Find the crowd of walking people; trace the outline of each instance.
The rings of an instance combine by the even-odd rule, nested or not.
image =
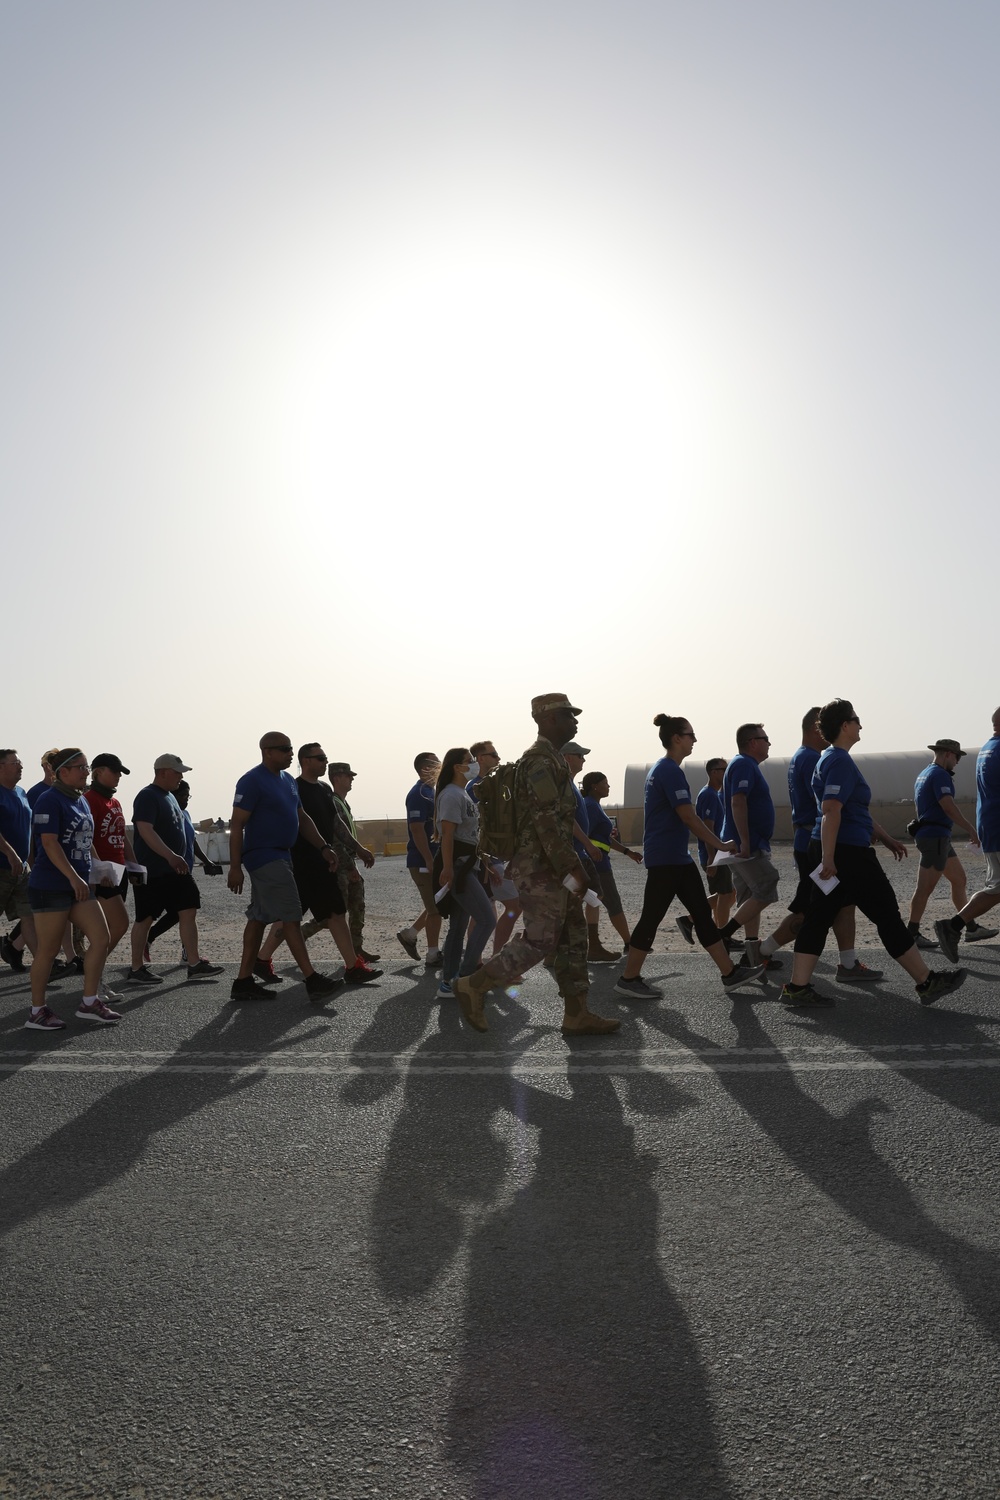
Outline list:
[[[576,740],[580,710],[561,693],[531,699],[537,737],[516,762],[503,763],[491,739],[415,756],[416,781],[406,799],[406,866],[419,898],[420,912],[396,934],[408,959],[435,973],[441,1002],[455,1000],[470,1027],[486,1032],[489,991],[517,986],[536,963],[548,966],[563,1002],[565,1035],[609,1035],[621,1022],[590,1010],[590,964],[622,963],[613,993],[629,1001],[656,1001],[662,993],[641,972],[674,899],[684,908],[675,923],[686,941],[706,949],[723,991],[751,995],[769,972],[781,972],[778,950],[791,943],[794,955],[780,997],[789,1010],[831,1005],[834,996],[812,982],[831,929],[838,949],[836,982],[865,985],[884,978],[855,952],[855,911],[861,909],[925,1006],[960,987],[959,944],[997,936],[978,919],[1000,901],[1000,708],[978,756],[976,822],[966,819],[955,799],[954,772],[965,751],[951,738],[929,744],[933,759],[917,779],[911,825],[920,865],[906,922],[874,846],[901,860],[909,851],[871,816],[871,790],[851,752],[861,739],[861,718],[845,698],[808,710],[788,772],[797,885],[782,920],[762,939],[761,917],[779,898],[779,870],[772,859],[775,807],[762,767],[771,744],[762,723],[739,725],[734,756],[708,759],[706,784],[694,793],[682,767],[698,740],[688,718],[660,713],[653,719],[662,752],[645,779],[643,852],[628,848],[602,804],[611,791],[604,772],[583,770],[590,751]],[[130,936],[125,986],[157,986],[164,980],[151,966],[151,944],[176,925],[188,978],[212,982],[224,971],[199,951],[197,862],[208,877],[224,872],[201,848],[187,807],[189,766],[172,752],[155,758],[152,780],[134,796],[130,830],[116,792],[128,769],[116,754],[52,748],[42,756],[42,780],[24,792],[19,753],[0,749],[0,909],[15,925],[0,941],[0,957],[14,971],[30,969],[29,1030],[62,1031],[67,1023],[48,1003],[51,983],[76,973],[83,978],[75,1019],[109,1027],[122,1019],[105,971],[112,952]],[[229,995],[233,1003],[273,999],[282,980],[273,957],[284,943],[302,974],[308,1001],[324,1007],[343,986],[368,984],[383,973],[364,944],[364,876],[375,856],[360,840],[348,799],[356,775],[348,762],[330,762],[318,741],[298,747],[298,777],[289,774],[295,750],[287,735],[273,731],[260,738],[260,761],[235,784],[227,882],[234,895],[250,887],[239,969]],[[612,854],[645,864],[645,887],[639,920],[630,928],[615,878]],[[983,886],[969,899],[965,871],[951,841],[956,822],[984,853]],[[344,962],[338,977],[316,970],[309,956],[308,939],[327,929]],[[919,927],[929,898],[943,874],[956,910],[927,936]],[[617,946],[605,949],[598,927],[602,910],[616,933]],[[938,948],[953,967],[930,969],[922,954]]]

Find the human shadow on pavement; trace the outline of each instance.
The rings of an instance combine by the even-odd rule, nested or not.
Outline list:
[[[927,1093],[991,1126],[1000,1125],[1000,1097],[997,1092],[997,1050],[1000,1046],[1000,1014],[976,1014],[949,1008],[947,999],[932,1007],[921,1007],[908,998],[890,997],[896,1004],[879,1006],[877,1010],[860,1004],[842,1004],[821,1014],[796,1016],[795,1030],[814,1039],[818,1035],[834,1037],[845,1045],[866,1052],[881,1061],[891,1061],[892,1068]],[[933,1066],[934,1059],[918,1056],[907,1066],[908,1047],[922,1053],[927,1049],[942,1048],[942,1059],[961,1066]],[[993,1065],[976,1068],[976,1053]],[[891,1050],[894,1042],[900,1043],[898,1053]],[[856,991],[850,998],[857,1002]]]
[[[408,1054],[432,1024],[441,1002],[436,1001],[436,980],[422,984],[417,980],[400,993],[392,994],[380,1002],[364,1030],[351,1047],[352,1061],[359,1071],[342,1086],[341,1097],[346,1104],[357,1106],[374,1104],[400,1086],[402,1074],[391,1065],[394,1056]]]
[[[614,1082],[616,1038],[558,1053],[535,1051],[531,1060],[556,1062],[557,1092],[515,1075],[519,1054],[531,1044],[524,1013],[509,1007],[505,1050],[470,1053],[465,1068],[435,1072],[434,1057],[453,1050],[449,1035],[429,1037],[415,1053],[372,1213],[374,1263],[386,1298],[397,1303],[427,1296],[463,1253],[468,1260],[460,1362],[449,1407],[449,1457],[467,1475],[476,1500],[602,1500],[628,1496],[669,1495],[674,1500],[724,1500],[732,1494],[720,1458],[705,1370],[683,1308],[666,1283],[656,1251],[660,1203],[651,1183],[657,1161],[639,1152]],[[661,1074],[645,1078],[639,1108],[665,1121],[696,1102]]]
[[[800,1087],[790,1066],[758,1073],[752,1067],[728,1066],[715,1072],[717,1081],[815,1187],[846,1214],[884,1240],[931,1261],[949,1279],[971,1314],[995,1343],[1000,1344],[1000,1257],[954,1235],[929,1216],[906,1184],[880,1154],[871,1136],[874,1116],[893,1112],[876,1096],[854,1103],[843,1116],[832,1114]],[[652,1009],[644,1014],[648,1023],[672,1039],[699,1051],[701,1061],[711,1067],[711,1055],[720,1045],[694,1031],[679,1013]],[[735,1004],[733,1014],[739,1048],[761,1048],[775,1045],[751,1007]]]
[[[61,1212],[127,1174],[143,1155],[151,1138],[205,1107],[241,1093],[261,1081],[263,1074],[238,1074],[229,1067],[214,1071],[178,1074],[174,1065],[192,1055],[244,1051],[255,1054],[283,1049],[328,1034],[326,1026],[314,1026],[287,1039],[284,1034],[307,1018],[300,1003],[280,1004],[224,1007],[204,1027],[181,1043],[171,1057],[153,1072],[138,1074],[106,1092],[0,1172],[0,1237],[42,1212]]]

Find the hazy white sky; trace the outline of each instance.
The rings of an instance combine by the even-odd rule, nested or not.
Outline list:
[[[557,0],[167,3],[9,0],[0,9],[0,118],[7,147],[2,272],[3,597],[6,641],[0,737],[30,761],[55,742],[118,752],[131,767],[130,796],[162,749],[190,762],[195,816],[225,814],[262,731],[275,727],[354,762],[360,815],[399,815],[414,753],[492,735],[506,756],[529,743],[531,694],[565,689],[584,707],[580,736],[620,797],[625,763],[656,758],[655,712],[688,714],[706,754],[731,753],[736,723],[762,717],[780,755],[794,747],[803,709],[838,693],[852,697],[865,719],[865,750],[911,749],[943,734],[979,745],[996,704],[998,247],[996,80],[1000,13],[995,3]]]

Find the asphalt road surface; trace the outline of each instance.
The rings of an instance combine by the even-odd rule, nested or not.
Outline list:
[[[471,1034],[420,967],[394,959],[382,982],[317,1011],[291,978],[273,1003],[231,1007],[225,981],[185,984],[180,968],[126,1002],[118,1029],[24,1032],[25,981],[0,979],[3,1441],[0,1445],[0,1495],[145,1499],[393,1496],[510,1500],[662,1497],[666,1500],[995,1496],[1000,1490],[1000,1424],[996,1423],[1000,1294],[998,1095],[1000,1076],[1000,944],[962,952],[972,976],[958,994],[924,1010],[897,966],[871,994],[831,983],[836,1009],[802,1016],[783,1010],[773,985],[734,1001],[700,952],[654,954],[646,969],[665,986],[661,1003],[628,1005],[610,994],[617,968],[594,968],[593,1005],[624,1020],[618,1037],[565,1042],[552,980],[533,970],[519,994],[493,1001],[489,1035]],[[57,1007],[70,1016],[77,988],[63,981]]]

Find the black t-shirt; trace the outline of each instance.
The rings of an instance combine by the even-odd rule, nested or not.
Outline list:
[[[313,821],[324,840],[331,843],[336,833],[337,812],[332,789],[324,782],[309,782],[300,776],[296,779],[303,810]],[[312,845],[300,833],[292,850],[293,865],[304,874],[328,873],[329,866],[323,852]]]

